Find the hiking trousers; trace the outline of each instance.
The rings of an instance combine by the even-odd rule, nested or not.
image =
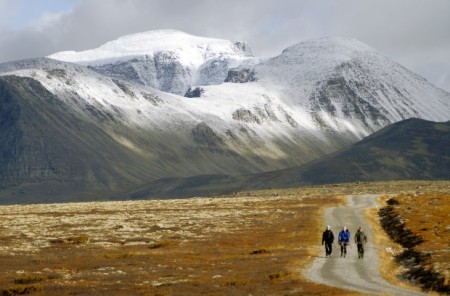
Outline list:
[[[325,242],[325,248],[326,256],[330,256],[332,252],[332,243],[330,242]]]
[[[346,257],[347,251],[347,247],[348,243],[346,242],[340,242],[339,245],[340,243],[341,251],[341,257]]]
[[[357,243],[358,254],[358,258],[363,258],[364,254],[364,244],[362,243]]]

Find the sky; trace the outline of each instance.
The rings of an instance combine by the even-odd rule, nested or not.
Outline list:
[[[450,0],[266,0],[58,0],[0,0],[0,63],[27,58],[40,57],[64,50],[74,50],[79,51],[94,48],[124,35],[158,29],[177,29],[194,35],[238,41],[247,41],[255,56],[264,57],[276,56],[289,46],[306,40],[324,37],[352,37],[364,42],[390,58],[423,77],[435,85],[450,92]]]

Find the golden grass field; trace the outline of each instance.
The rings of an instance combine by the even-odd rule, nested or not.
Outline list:
[[[314,257],[323,252],[321,244],[321,234],[323,230],[322,211],[326,208],[345,204],[345,196],[349,194],[375,193],[389,195],[403,194],[411,213],[415,213],[414,206],[425,210],[420,216],[427,218],[427,228],[432,227],[432,219],[442,219],[443,228],[435,232],[444,237],[440,241],[430,238],[433,244],[425,246],[440,256],[435,267],[448,272],[450,251],[448,194],[450,194],[450,182],[412,182],[361,183],[236,193],[228,196],[174,200],[159,200],[50,204],[32,205],[0,206],[0,287],[3,295],[31,294],[36,295],[329,295],[358,295],[351,292],[309,282],[302,277],[302,271]],[[407,196],[419,196],[430,192],[439,192],[447,194],[439,217],[423,208],[421,203]],[[385,248],[400,249],[380,231],[379,240]],[[389,256],[383,256],[385,265],[394,264]],[[376,213],[372,211],[368,214],[376,224]]]
[[[395,198],[401,203],[397,210],[399,214],[405,221],[405,226],[415,234],[422,237],[424,241],[414,248],[418,251],[430,254],[430,259],[426,266],[439,272],[445,276],[447,284],[450,284],[450,193],[428,192],[419,195],[411,194],[403,194]]]
[[[422,285],[419,278],[427,278],[425,285],[430,285],[429,289],[433,286],[435,290],[444,289],[450,292],[450,192],[411,192],[399,194],[390,199],[392,211],[390,215],[398,217],[392,220],[393,222],[391,228],[396,228],[400,230],[396,240],[406,247],[395,250],[397,262],[398,261],[403,263],[393,267],[397,269],[397,273],[406,278],[410,278]],[[443,283],[433,282],[432,277],[442,279]],[[414,241],[421,241],[415,244]],[[410,268],[415,269],[414,273]],[[437,273],[435,276],[431,273]],[[408,275],[408,270],[411,271]]]

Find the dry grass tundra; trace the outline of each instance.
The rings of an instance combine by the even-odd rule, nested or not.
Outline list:
[[[377,193],[386,195],[409,194],[413,196],[428,192],[439,192],[447,194],[443,210],[444,225],[435,232],[445,237],[439,243],[425,246],[440,255],[439,264],[431,264],[448,275],[450,247],[448,195],[450,191],[450,182],[410,182],[360,183],[235,193],[228,196],[174,200],[157,200],[102,202],[0,206],[0,287],[3,295],[31,294],[36,295],[278,295],[351,295],[351,292],[309,282],[302,277],[301,271],[313,258],[323,251],[320,242],[323,229],[322,212],[326,207],[333,207],[345,204],[345,196],[349,194]],[[380,231],[380,248],[388,250],[400,250],[399,246]],[[426,228],[432,229],[433,213],[422,213],[429,223]],[[386,266],[394,263],[391,256],[384,256]],[[377,221],[376,212],[371,212],[372,221]],[[410,206],[419,205],[415,200]]]

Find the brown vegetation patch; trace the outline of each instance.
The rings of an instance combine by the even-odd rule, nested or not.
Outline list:
[[[0,289],[2,296],[11,296],[22,295],[35,294],[39,292],[42,292],[42,287],[40,286],[14,286],[16,287],[12,287],[5,289]]]
[[[405,193],[386,200],[387,206],[380,210],[380,223],[393,240],[403,246],[406,250],[396,253],[395,258],[404,268],[400,275],[427,290],[432,290],[446,293],[450,293],[450,281],[450,214],[449,193],[435,192],[421,192],[419,193]]]
[[[257,249],[259,250],[255,250],[249,253],[253,255],[260,254],[270,253],[270,251],[265,249]]]
[[[163,248],[166,247],[174,245],[176,245],[176,242],[172,241],[156,241],[158,242],[154,242],[149,245],[148,248],[153,249]]]
[[[0,207],[2,238],[5,242],[0,249],[0,286],[12,291],[21,277],[25,282],[29,275],[39,274],[43,276],[39,284],[42,289],[34,292],[46,295],[124,295],[215,295],[232,294],[237,295],[260,294],[300,294],[306,291],[325,293],[333,292],[344,295],[346,291],[308,282],[301,277],[301,268],[311,260],[311,256],[320,251],[320,239],[310,234],[319,232],[323,228],[320,212],[323,207],[337,206],[343,203],[343,198],[330,194],[321,187],[309,189],[296,189],[247,192],[219,198],[198,198],[181,200],[84,203]]]
[[[14,280],[15,284],[27,284],[40,282],[45,280],[48,278],[47,275],[26,275],[28,276],[23,276],[19,277]]]

